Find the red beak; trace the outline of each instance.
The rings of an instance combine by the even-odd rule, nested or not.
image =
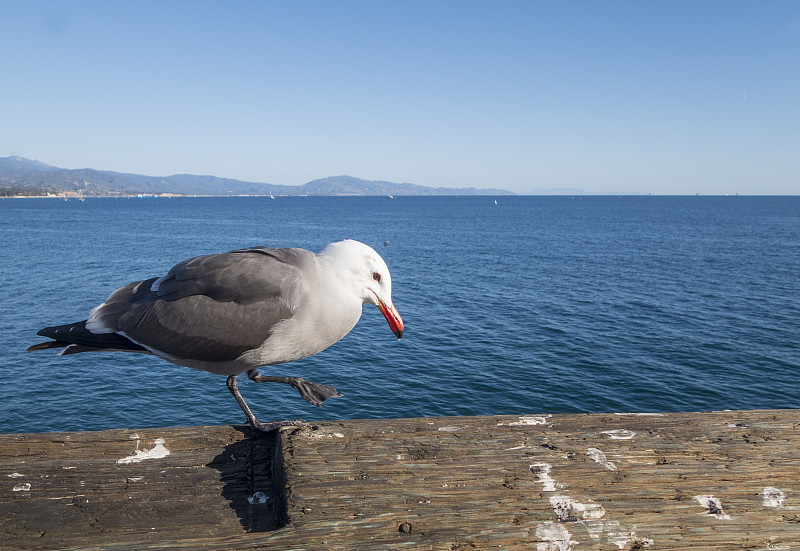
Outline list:
[[[391,331],[395,334],[398,339],[402,338],[404,325],[401,317],[392,303],[386,304],[378,298],[378,308],[384,316],[388,323]]]

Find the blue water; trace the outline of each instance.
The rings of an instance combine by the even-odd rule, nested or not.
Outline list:
[[[294,375],[336,386],[344,395],[316,409],[284,385],[252,383],[241,377],[240,389],[260,419],[320,419],[571,412],[639,412],[800,407],[800,197],[497,197],[443,197],[276,198],[89,199],[84,202],[47,199],[0,200],[0,355],[0,432],[84,430],[244,422],[221,377],[180,367],[141,354],[95,353],[58,357],[54,351],[26,353],[25,348],[43,340],[35,334],[40,327],[81,320],[117,286],[160,274],[185,257],[254,245],[297,246],[318,250],[331,241],[352,237],[371,245],[383,255],[393,274],[394,301],[406,324],[405,337],[397,342],[378,310],[367,304],[360,324],[345,339],[316,356],[263,372]]]

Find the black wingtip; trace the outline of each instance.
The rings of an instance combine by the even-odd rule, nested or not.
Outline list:
[[[115,333],[109,333],[97,334],[93,333],[86,328],[86,320],[79,322],[59,326],[45,327],[36,334],[53,339],[52,341],[35,345],[29,348],[28,351],[34,351],[52,348],[68,348],[61,353],[65,355],[95,350],[111,350],[148,353],[148,350],[123,336]]]
[[[68,343],[52,340],[46,342],[40,343],[36,345],[31,346],[25,350],[28,352],[42,350],[54,348],[62,348],[68,346]]]

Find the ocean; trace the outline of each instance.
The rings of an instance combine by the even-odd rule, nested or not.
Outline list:
[[[186,257],[255,245],[297,246],[317,251],[330,242],[352,237],[373,246],[384,258],[392,271],[393,299],[405,323],[405,336],[398,342],[376,308],[366,304],[360,323],[343,341],[309,359],[261,369],[264,374],[293,375],[336,387],[343,395],[315,408],[286,385],[253,383],[240,376],[240,389],[260,420],[327,419],[581,412],[651,412],[800,407],[800,197],[541,197],[537,196],[427,197],[379,197],[174,198],[142,199],[0,199],[0,433],[244,423],[244,416],[225,386],[225,378],[173,365],[150,355],[115,353],[90,353],[59,357],[55,351],[25,352],[26,348],[43,340],[35,334],[41,327],[82,320],[116,288],[128,282],[160,275]]]

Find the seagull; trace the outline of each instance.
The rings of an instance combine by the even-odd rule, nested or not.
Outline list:
[[[334,387],[311,382],[298,377],[267,376],[260,373],[259,368],[293,361],[313,355],[336,343],[352,330],[360,318],[363,303],[376,305],[398,340],[403,336],[404,324],[391,299],[391,278],[386,262],[370,247],[353,239],[330,244],[317,253],[298,248],[253,247],[194,257],[178,263],[163,276],[130,283],[114,291],[103,303],[92,309],[87,320],[43,329],[36,334],[53,339],[30,347],[28,351],[62,348],[61,355],[95,351],[121,351],[156,355],[173,364],[227,376],[226,384],[253,428],[267,432],[299,421],[262,422],[257,419],[238,390],[237,377],[245,372],[251,381],[285,383],[298,390],[302,398],[319,407],[327,398],[342,396]]]

